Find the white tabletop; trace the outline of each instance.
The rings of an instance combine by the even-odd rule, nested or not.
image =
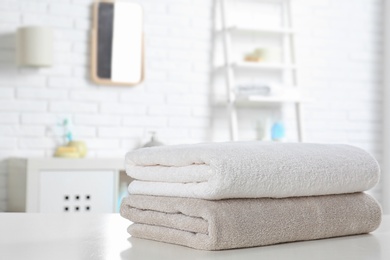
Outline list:
[[[384,217],[381,227],[372,234],[284,244],[262,247],[211,252],[201,251],[179,246],[129,237],[126,229],[130,222],[116,214],[102,214],[98,215],[88,214],[60,214],[0,213],[0,258],[9,260],[20,259],[58,260],[63,259],[73,260],[82,259],[133,259],[216,259],[297,259],[301,260],[310,259],[352,259],[356,260],[363,259],[374,259],[390,260],[390,216]]]

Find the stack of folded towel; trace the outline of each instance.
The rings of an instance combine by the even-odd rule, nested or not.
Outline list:
[[[126,170],[128,175],[135,179],[129,186],[130,196],[124,199],[121,206],[121,215],[135,223],[129,226],[128,231],[132,236],[181,245],[204,250],[216,250],[260,246],[287,242],[309,240],[367,233],[377,229],[381,220],[381,209],[377,202],[363,191],[370,189],[378,182],[380,170],[377,161],[366,152],[358,148],[346,145],[304,144],[246,142],[231,142],[190,145],[166,146],[140,149],[126,154]]]

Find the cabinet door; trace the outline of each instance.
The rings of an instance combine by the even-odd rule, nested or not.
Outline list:
[[[98,213],[109,213],[114,212],[115,206],[115,183],[116,171],[41,171],[39,180],[40,184],[39,191],[39,212],[52,213],[58,213],[62,212],[67,213],[85,213],[89,212]]]

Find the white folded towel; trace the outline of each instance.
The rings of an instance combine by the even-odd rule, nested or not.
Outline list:
[[[233,142],[227,143],[210,143],[190,145],[164,146],[140,149],[130,152],[126,155],[126,173],[136,180],[130,184],[129,189],[130,194],[184,197],[207,199],[275,197],[275,198],[349,193],[364,191],[371,188],[378,182],[380,169],[377,162],[370,154],[359,148],[347,145],[307,144],[295,143]]]

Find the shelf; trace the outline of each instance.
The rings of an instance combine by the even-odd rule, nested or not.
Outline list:
[[[296,69],[296,66],[292,64],[275,63],[259,62],[248,62],[242,61],[244,62],[237,62],[232,64],[233,67],[241,69],[258,69],[273,70]]]
[[[261,95],[256,96],[252,95],[252,96],[241,97],[237,97],[236,102],[239,103],[246,103],[244,102],[253,103],[283,103],[296,102],[300,103],[305,102],[309,102],[310,100],[306,98],[299,96],[294,96],[290,97],[286,96],[259,96]]]
[[[243,32],[250,33],[267,34],[286,35],[290,35],[295,34],[295,31],[291,29],[287,28],[281,28],[283,27],[277,28],[265,28],[249,27],[233,26],[229,26],[226,30],[226,31],[231,32]],[[219,32],[217,33],[221,33],[225,30],[222,29],[217,31]]]
[[[270,70],[296,70],[297,68],[295,65],[291,64],[276,63],[258,62],[246,62],[242,61],[244,62],[236,62],[231,64],[230,66],[235,69],[241,69]],[[225,66],[217,66],[216,68],[217,72],[218,70],[222,70]]]
[[[303,103],[312,101],[308,98],[300,96],[266,96],[256,95],[253,95],[249,96],[237,96],[235,101],[234,104],[241,107],[259,106],[276,105],[280,105],[286,103]],[[227,100],[221,98],[214,101],[217,106],[225,105],[227,104]]]

